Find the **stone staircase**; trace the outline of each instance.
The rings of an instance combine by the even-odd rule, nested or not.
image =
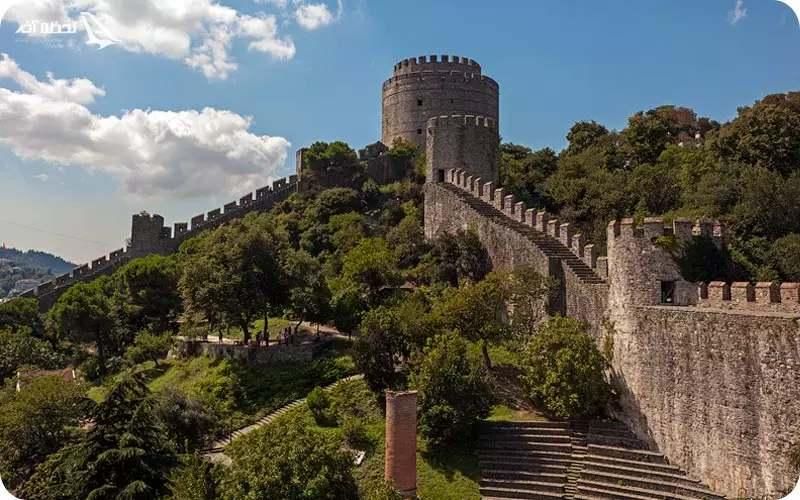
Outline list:
[[[479,444],[479,457],[481,469],[480,487],[482,498],[489,500],[507,499],[630,500],[720,500],[725,499],[689,477],[677,467],[669,464],[662,454],[645,450],[640,442],[621,424],[613,422],[584,422],[572,423],[541,421],[525,422],[486,422],[483,427]]]
[[[565,263],[570,270],[584,283],[591,284],[601,284],[605,281],[588,265],[557,239],[513,219],[492,205],[464,191],[456,185],[442,182],[439,186],[450,191],[482,216],[504,226],[508,227],[525,236],[537,246],[546,256],[554,258]]]

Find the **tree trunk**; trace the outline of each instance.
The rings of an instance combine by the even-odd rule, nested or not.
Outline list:
[[[266,345],[269,346],[269,341],[270,341],[269,337],[268,322],[269,310],[265,308],[264,315],[264,323],[262,333],[266,342]]]
[[[244,339],[243,341],[244,345],[249,345],[250,335],[249,328],[249,324],[248,326],[247,322],[242,322],[240,326],[242,330]]]
[[[320,338],[320,323],[316,323],[316,338],[319,342]]]
[[[485,365],[488,370],[491,370],[492,368],[491,360],[489,355],[487,342],[484,340],[481,347]]]

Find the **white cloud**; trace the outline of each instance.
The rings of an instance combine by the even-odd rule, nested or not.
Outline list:
[[[49,179],[49,176],[46,174],[42,173],[42,174],[35,175],[32,177],[44,183],[45,181],[46,183]]]
[[[744,5],[744,0],[736,0],[736,5],[735,3],[734,9],[729,12],[729,20],[732,25],[736,25],[742,20],[747,17],[748,12]]]
[[[299,3],[296,8],[294,14],[295,19],[300,26],[305,29],[311,31],[327,26],[338,20],[341,16],[343,6],[341,0],[339,0],[337,14],[334,16],[325,3],[311,4]]]
[[[224,79],[238,67],[230,55],[231,44],[238,39],[247,40],[250,49],[265,53],[279,60],[289,60],[295,55],[295,46],[290,37],[279,34],[274,16],[261,13],[254,15],[244,14],[215,0],[168,1],[160,0],[32,0],[10,10],[6,17],[19,24],[29,21],[76,21],[81,12],[91,12],[118,42],[120,47],[130,52],[145,53],[182,61],[190,67],[200,70],[209,78]],[[261,30],[249,29],[254,24],[261,26]]]
[[[0,79],[9,79],[14,81],[24,90],[57,101],[65,101],[86,104],[94,102],[96,96],[105,96],[105,91],[95,86],[90,80],[79,78],[67,80],[63,79],[55,79],[52,74],[48,73],[46,82],[41,82],[33,75],[24,71],[6,54],[0,54]]]
[[[257,135],[249,131],[253,120],[230,111],[205,108],[201,110],[165,111],[135,109],[118,116],[104,116],[96,114],[78,101],[61,98],[49,91],[48,82],[35,81],[19,92],[0,87],[0,141],[21,158],[40,160],[63,166],[77,166],[92,171],[105,173],[119,180],[125,192],[143,196],[193,197],[220,193],[241,194],[265,184],[285,162],[290,144],[285,138]],[[6,55],[3,63],[16,66]]]

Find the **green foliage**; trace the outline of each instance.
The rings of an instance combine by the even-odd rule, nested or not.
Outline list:
[[[222,499],[248,499],[325,500],[344,500],[358,498],[356,485],[352,473],[352,458],[349,453],[341,450],[339,438],[289,418],[279,420],[254,432],[245,440],[236,442],[227,450],[234,462],[234,466],[227,468],[221,487]]]
[[[500,148],[500,165],[499,172],[501,185],[511,190],[518,198],[530,205],[541,205],[545,203],[545,180],[557,169],[557,154],[552,150],[547,148],[533,152],[527,147],[510,144],[503,144]]]
[[[220,423],[217,415],[202,401],[173,388],[169,388],[157,395],[154,408],[155,414],[164,427],[167,434],[180,453],[191,453],[200,448],[205,442],[207,437],[216,434],[220,429]]]
[[[784,278],[789,281],[800,281],[800,234],[792,233],[775,241],[772,247],[772,256],[776,267]]]
[[[571,318],[554,317],[550,319],[528,343],[524,363],[524,380],[532,399],[542,405],[552,415],[562,418],[591,417],[602,413],[611,396],[611,390],[605,378],[606,361],[598,350],[593,339],[585,331],[585,325]]]
[[[324,425],[330,421],[330,415],[329,411],[330,407],[330,402],[326,391],[320,387],[315,387],[308,395],[306,398],[306,405],[317,423],[317,424]]]
[[[215,500],[218,496],[218,473],[212,464],[196,455],[183,456],[180,466],[174,470],[169,479],[169,500]]]
[[[476,233],[469,231],[459,231],[454,234],[445,233],[440,235],[433,241],[430,253],[423,257],[423,262],[419,265],[424,269],[421,273],[426,281],[433,283],[441,283],[456,286],[466,281],[477,282],[484,278],[491,268],[487,252]]]
[[[155,498],[166,494],[167,476],[177,460],[170,442],[153,411],[152,403],[143,373],[127,373],[113,386],[105,399],[90,413],[95,425],[77,442],[68,444],[41,464],[22,490],[23,497],[58,499],[85,498],[91,500],[97,500],[109,498],[146,499]]]
[[[17,298],[0,304],[0,330],[7,330],[18,331],[24,329],[29,330],[38,337],[42,337],[44,333],[44,326],[39,311],[38,300],[29,298]]]
[[[157,333],[177,329],[176,321],[182,310],[181,298],[178,289],[179,270],[176,258],[157,255],[152,255],[131,261],[114,273],[114,286],[118,301],[122,301],[125,319],[131,329],[135,331],[149,329]]]
[[[369,447],[371,443],[364,422],[360,419],[349,416],[343,419],[341,423],[341,428],[343,436],[347,445],[353,449],[362,450]]]
[[[345,142],[336,141],[331,143],[317,142],[305,150],[303,157],[303,178],[318,186],[323,186],[332,184],[354,186],[359,186],[363,177],[363,169],[359,162],[355,151],[350,148]]]
[[[62,354],[54,350],[49,342],[33,337],[30,332],[23,329],[12,331],[0,328],[0,383],[7,378],[13,377],[18,369],[23,366],[32,366],[44,369],[53,369],[66,365],[66,359]]]
[[[682,245],[681,251],[678,261],[682,276],[689,282],[706,282],[727,277],[730,274],[728,270],[728,258],[714,243],[711,238],[697,236],[691,238]]]
[[[271,310],[286,301],[286,279],[281,263],[286,243],[285,235],[275,230],[268,216],[260,216],[253,214],[241,220],[233,221],[201,236],[198,241],[184,248],[181,258],[184,269],[179,286],[188,314],[202,316],[212,329],[220,329],[227,325],[235,325],[241,329],[246,343],[250,340],[250,326],[257,317],[267,319]]]
[[[380,307],[366,313],[360,327],[355,349],[355,361],[360,372],[364,374],[365,379],[371,390],[378,394],[387,389],[398,389],[404,387],[406,380],[406,373],[401,368],[401,364],[411,353],[411,345],[405,327],[404,319],[398,314],[398,310],[387,307]]]
[[[7,385],[0,397],[0,473],[6,486],[14,489],[31,474],[36,467],[65,443],[70,441],[81,418],[88,413],[90,402],[84,398],[85,387],[77,383],[65,381],[56,375],[36,377],[25,383],[21,392],[15,392],[11,384]]]
[[[496,272],[490,274],[484,280],[477,283],[468,282],[455,289],[447,290],[439,302],[435,303],[432,312],[433,321],[440,329],[456,331],[469,340],[481,344],[486,368],[492,367],[487,345],[510,339],[513,332],[507,321],[507,302],[511,297],[507,281],[508,274]]]
[[[479,421],[488,415],[492,404],[491,389],[487,380],[487,373],[480,360],[469,354],[466,341],[457,335],[451,333],[438,336],[432,340],[425,350],[423,358],[413,375],[412,384],[419,392],[419,423],[421,431],[432,445],[439,447],[471,435]]]
[[[148,331],[142,331],[136,336],[133,344],[126,349],[125,356],[128,360],[135,364],[141,363],[152,360],[158,367],[159,360],[165,358],[169,350],[172,346],[172,337],[170,333],[154,334]]]
[[[48,330],[53,338],[59,340],[63,339],[79,343],[91,342],[96,345],[100,373],[104,373],[108,356],[120,352],[128,341],[127,335],[116,328],[118,318],[115,314],[108,292],[109,279],[102,278],[88,283],[79,283],[69,288],[57,301],[48,314],[47,320]]]

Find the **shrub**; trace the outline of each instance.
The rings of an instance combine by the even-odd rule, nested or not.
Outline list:
[[[611,389],[605,378],[604,371],[607,365],[605,360],[597,348],[592,337],[585,332],[585,325],[573,319],[557,317],[550,319],[532,339],[527,346],[524,362],[524,378],[531,398],[542,406],[552,415],[563,418],[574,417],[592,417],[602,412],[611,395]]]
[[[220,490],[224,499],[291,499],[304,500],[318,499],[355,500],[358,496],[356,483],[352,473],[352,454],[341,449],[341,442],[338,437],[291,418],[282,418],[252,433],[247,440],[240,440],[229,446],[226,452],[233,459],[235,466],[227,468]]]
[[[346,442],[351,448],[358,449],[364,449],[369,446],[370,440],[366,430],[366,426],[362,420],[354,417],[344,417],[341,428]]]
[[[328,423],[329,419],[329,414],[330,402],[327,394],[323,388],[315,387],[309,394],[306,399],[306,404],[309,410],[312,414],[316,422],[321,425]]]
[[[455,334],[451,333],[434,338],[425,350],[423,358],[412,378],[412,385],[420,392],[420,429],[432,445],[436,446],[472,435],[476,424],[489,414],[492,400],[486,369],[478,357],[469,353],[467,341]]]
[[[218,480],[215,466],[196,455],[188,455],[181,460],[181,465],[174,470],[169,479],[170,500],[208,500],[218,498],[217,492]]]

